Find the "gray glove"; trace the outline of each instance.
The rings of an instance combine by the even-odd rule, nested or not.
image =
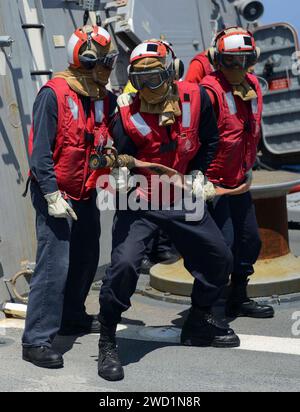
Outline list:
[[[48,204],[48,211],[49,215],[54,217],[57,218],[66,218],[70,217],[76,221],[77,221],[77,216],[74,211],[67,202],[62,196],[60,191],[56,191],[56,192],[48,194],[47,193],[44,197]]]

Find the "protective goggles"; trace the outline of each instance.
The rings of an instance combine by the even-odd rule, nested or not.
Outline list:
[[[91,54],[87,54],[79,56],[79,61],[81,62],[82,66],[89,70],[95,68],[96,65],[100,65],[110,70],[113,70],[116,64],[118,53],[111,53],[99,58],[97,58]]]
[[[172,74],[171,70],[167,69],[158,69],[154,70],[135,72],[129,72],[129,78],[134,88],[138,90],[142,90],[143,88],[147,87],[152,90],[159,88],[164,82],[170,78]]]
[[[243,69],[247,69],[252,66],[256,64],[257,60],[257,53],[258,52],[255,51],[248,53],[220,53],[218,57],[218,61],[220,65],[224,67],[229,69],[236,68]]]

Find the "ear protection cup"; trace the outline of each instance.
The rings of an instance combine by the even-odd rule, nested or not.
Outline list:
[[[175,72],[175,80],[178,80],[182,78],[184,74],[184,65],[183,61],[177,58],[175,58],[173,63],[173,67]]]
[[[172,61],[173,59],[171,66],[171,70],[175,72],[174,80],[178,80],[182,78],[184,74],[184,65],[183,61],[182,61],[176,57],[176,55],[171,45],[171,44],[168,43],[164,41],[161,41],[170,52],[172,56]]]

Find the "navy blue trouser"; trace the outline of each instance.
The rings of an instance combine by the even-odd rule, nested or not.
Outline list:
[[[31,281],[25,329],[22,342],[24,346],[50,346],[61,325],[70,322],[86,320],[85,301],[97,269],[99,258],[100,215],[95,200],[96,192],[88,201],[70,201],[73,208],[78,218],[76,222],[71,219],[61,218],[55,218],[48,215],[48,206],[37,184],[32,181],[31,186],[31,194],[32,202],[36,212],[36,225],[37,247],[36,266]]]
[[[234,196],[223,196],[215,198],[213,202],[209,202],[208,208],[211,215],[222,232],[225,239],[232,251],[234,260],[233,275],[237,277],[246,277],[254,273],[253,267],[259,255],[261,247],[261,242],[255,213],[255,209],[250,192]]]
[[[130,299],[135,291],[138,279],[138,269],[143,258],[146,247],[158,227],[162,229],[169,237],[184,260],[184,267],[195,277],[192,293],[192,304],[201,308],[208,308],[217,300],[227,282],[232,269],[232,255],[223,238],[221,233],[210,216],[206,211],[201,221],[190,222],[186,221],[184,211],[118,211],[114,219],[111,263],[106,272],[100,294],[100,321],[108,326],[118,323],[121,319],[121,313],[127,310],[130,306]]]
[[[157,230],[154,236],[151,240],[148,245],[145,253],[150,259],[150,261],[152,257],[155,260],[157,254],[167,252],[176,253],[176,251],[169,238],[162,230]]]

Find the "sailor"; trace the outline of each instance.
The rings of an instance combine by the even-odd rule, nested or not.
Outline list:
[[[157,263],[170,264],[175,263],[180,257],[174,246],[170,241],[167,235],[161,230],[157,230],[156,234],[153,237],[149,243],[145,252],[145,255],[141,263],[140,272],[144,274],[149,274],[152,266]],[[131,84],[129,79],[124,89],[124,93],[136,93],[137,91]]]
[[[208,345],[220,347],[231,347],[239,345],[239,339],[231,329],[217,321],[211,312],[211,308],[227,282],[232,263],[231,253],[217,227],[205,209],[196,221],[186,220],[186,209],[164,208],[151,209],[150,204],[153,200],[153,191],[150,184],[147,192],[139,187],[133,190],[149,202],[149,208],[137,209],[117,210],[115,218],[113,232],[111,263],[104,278],[100,294],[100,313],[99,318],[101,325],[99,348],[98,372],[101,377],[108,380],[122,380],[125,374],[118,356],[115,337],[117,325],[120,321],[122,313],[131,307],[130,299],[136,288],[138,277],[138,269],[147,245],[157,228],[161,228],[170,238],[183,258],[185,267],[195,277],[192,294],[192,305],[182,330],[181,341],[183,345]],[[179,70],[181,66],[171,46],[166,42],[160,40],[144,41],[134,49],[130,58],[129,77],[134,87],[138,90],[136,94],[124,94],[118,97],[119,114],[116,118],[112,131],[114,143],[119,152],[129,154],[142,161],[153,162],[170,167],[180,173],[185,174],[191,171],[194,178],[190,190],[196,193],[203,180],[203,174],[214,157],[219,138],[215,117],[209,98],[204,89],[197,85],[183,81],[177,83],[174,78],[180,78]],[[130,171],[125,167],[112,170],[118,191],[127,193],[128,187],[127,177]],[[139,169],[141,174],[150,181],[153,175],[149,169]],[[198,170],[193,170],[196,163]]]
[[[261,305],[248,298],[247,293],[248,277],[254,273],[253,267],[260,253],[261,243],[254,207],[249,189],[251,184],[252,168],[255,162],[258,144],[261,136],[262,96],[260,85],[255,75],[250,73],[251,67],[257,62],[259,55],[259,50],[256,46],[252,33],[239,27],[232,27],[222,31],[216,35],[214,46],[209,50],[210,58],[217,70],[204,78],[201,84],[206,90],[211,100],[217,117],[220,136],[220,143],[215,158],[208,167],[206,173],[209,180],[216,185],[232,189],[240,194],[217,197],[209,205],[210,212],[232,250],[234,258],[234,267],[231,277],[231,288],[226,308],[226,314],[231,317],[244,316],[259,318],[266,318],[273,317],[274,311],[272,307],[267,305]]]
[[[65,335],[82,333],[99,332],[100,325],[96,316],[88,315],[85,308],[85,301],[98,266],[100,228],[99,211],[96,205],[95,191],[86,189],[85,184],[90,173],[89,166],[89,156],[95,146],[105,145],[108,134],[108,125],[116,107],[116,99],[105,87],[107,83],[117,55],[113,49],[109,33],[103,28],[96,26],[85,26],[75,30],[68,43],[68,69],[55,75],[40,91],[35,101],[33,109],[33,123],[29,140],[31,191],[32,202],[36,213],[37,252],[35,269],[31,282],[25,329],[22,341],[23,345],[23,359],[41,367],[52,368],[63,367],[63,359],[61,354],[52,349],[52,342],[57,333]]]

